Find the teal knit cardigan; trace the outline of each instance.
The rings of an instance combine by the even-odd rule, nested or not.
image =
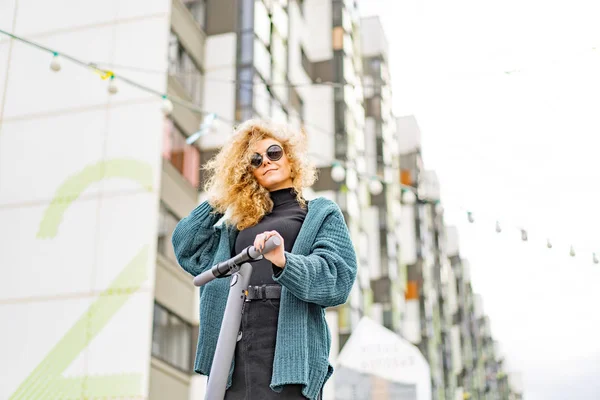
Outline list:
[[[342,214],[336,203],[324,198],[318,198],[309,202],[307,214],[291,253],[285,252],[286,262],[284,269],[274,280],[282,285],[282,289],[271,388],[279,393],[286,384],[303,384],[302,394],[310,400],[316,399],[321,388],[334,371],[328,361],[331,339],[325,318],[325,308],[339,305],[346,302],[356,277],[357,267],[356,254]],[[195,276],[214,265],[231,257],[238,230],[226,224],[216,224],[224,215],[216,213],[207,202],[203,202],[176,226],[172,239],[176,256],[183,269]],[[228,294],[230,278],[215,279],[200,290],[200,317],[199,334],[195,364],[195,372],[209,376]],[[233,364],[230,373],[228,387],[231,383]]]

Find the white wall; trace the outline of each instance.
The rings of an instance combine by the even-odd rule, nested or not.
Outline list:
[[[308,44],[305,50],[311,61],[317,61],[328,60],[333,57],[332,42],[332,13],[330,1],[316,0],[304,0],[304,17],[306,29],[304,31],[305,39],[304,43]]]
[[[360,20],[361,50],[364,58],[380,55],[383,55],[387,61],[388,43],[379,17],[374,16],[372,17],[363,18]]]
[[[400,149],[400,153],[403,154],[409,153],[417,150],[421,148],[421,132],[414,116],[413,115],[396,118],[396,126],[398,134]]]
[[[217,119],[210,133],[200,138],[199,142],[202,149],[218,149],[224,144],[233,131],[232,123],[227,121],[235,121],[236,84],[232,83],[236,80],[236,48],[237,38],[235,33],[224,34],[211,36],[206,39],[206,44],[203,104],[203,109],[208,112],[213,112],[225,120]]]
[[[0,47],[0,185],[0,265],[11,270],[0,281],[0,319],[10,322],[0,334],[0,399],[19,394],[16,398],[53,398],[62,390],[79,397],[116,397],[125,395],[146,398],[148,393],[155,253],[163,118],[160,108],[161,99],[119,82],[119,94],[109,96],[106,82],[93,72],[64,60],[60,73],[50,71],[51,54],[1,36]],[[170,3],[158,0],[146,1],[143,8],[132,0],[82,2],[73,0],[27,1],[3,0],[0,5],[0,27],[82,60],[158,69],[166,74],[137,74],[130,71],[127,76],[160,91],[165,92]]]
[[[330,166],[334,156],[334,112],[333,89],[327,86],[311,85],[312,81],[306,73],[302,64],[301,47],[313,62],[319,60],[328,59],[333,56],[331,49],[331,23],[330,4],[324,2],[304,1],[304,14],[301,14],[296,2],[290,2],[289,13],[291,30],[288,38],[289,56],[289,78],[291,83],[299,85],[296,89],[304,103],[304,111],[305,129],[308,136],[308,151],[317,166]],[[321,48],[328,42],[328,52],[324,52]],[[317,10],[322,10],[322,14],[314,14]],[[324,19],[329,12],[329,20]],[[316,39],[318,32],[322,35]],[[327,33],[322,32],[328,27]]]
[[[401,262],[406,265],[414,264],[417,260],[417,247],[415,225],[415,211],[412,205],[401,207],[400,224],[398,235],[400,242],[401,250],[400,252]]]

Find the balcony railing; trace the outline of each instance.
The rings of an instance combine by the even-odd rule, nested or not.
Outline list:
[[[194,60],[184,47],[175,33],[171,32],[169,43],[168,60],[168,73],[175,77],[189,96],[193,103],[200,105],[202,101],[202,74],[200,69],[197,65]]]

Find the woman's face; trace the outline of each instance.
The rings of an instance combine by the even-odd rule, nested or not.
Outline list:
[[[268,138],[255,143],[252,149],[253,154],[251,159],[254,161],[253,168],[253,174],[259,184],[270,192],[281,189],[292,187],[291,170],[291,166],[280,142],[274,139]]]

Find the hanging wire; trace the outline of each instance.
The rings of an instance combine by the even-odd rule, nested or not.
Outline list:
[[[159,97],[163,99],[162,109],[167,114],[172,111],[172,102],[206,116],[210,119],[218,119],[226,123],[231,124],[232,128],[237,124],[233,121],[205,110],[193,103],[179,98],[175,96],[171,96],[140,84],[122,75],[117,75],[111,70],[99,67],[98,63],[85,62],[67,54],[59,52],[6,31],[0,29],[0,33],[18,41],[22,42],[46,52],[53,56],[50,68],[57,73],[61,68],[60,59],[63,58],[83,67],[87,68],[100,75],[100,78],[109,80],[108,93],[115,94],[119,90],[114,80],[119,80],[143,91]],[[274,86],[278,85],[290,87],[321,85],[336,87],[350,86],[355,87],[352,83],[321,82],[306,84],[281,84],[262,82],[222,81],[226,83],[234,83],[240,85],[261,84],[269,86]],[[358,177],[370,182],[377,180],[382,183],[390,183],[380,176],[364,174],[356,170],[354,163],[330,158],[329,164],[342,166],[346,169],[354,169]],[[396,182],[403,190],[411,191],[419,200],[419,194],[416,187]],[[316,125],[304,123],[306,127],[311,127],[317,131],[334,136],[333,132],[326,131]],[[527,231],[519,227],[522,240],[527,241]],[[469,222],[473,223],[474,219],[471,211],[467,211]],[[575,258],[575,246],[571,245],[569,254]],[[597,253],[592,253],[593,263],[598,264]],[[548,238],[547,247],[552,249],[552,244]],[[375,155],[362,155],[366,157],[378,157]],[[168,71],[160,71],[162,75]],[[499,225],[497,225],[497,229],[499,233]],[[376,191],[380,191],[378,186]]]
[[[303,87],[326,86],[334,88],[350,87],[354,88],[358,87],[365,88],[378,88],[392,86],[388,82],[368,84],[360,83],[360,84],[325,81],[298,83],[275,82],[262,80],[256,81],[247,81],[231,79],[223,79],[207,78],[203,76],[205,82],[229,84],[233,84],[244,87],[263,86],[278,87],[299,88]],[[164,75],[167,74],[178,77],[194,77],[202,73],[198,72],[173,72],[166,70],[151,69],[140,67],[118,64],[102,62],[94,62],[95,65],[115,69],[129,70],[133,72],[137,72]]]
[[[171,101],[179,105],[201,114],[212,114],[212,113],[201,108],[195,104],[180,98],[163,93],[136,82],[128,78],[121,75],[117,75],[111,70],[101,68],[93,63],[83,61],[77,58],[61,52],[56,51],[44,46],[11,33],[0,29],[0,33],[49,53],[55,57],[59,56],[83,67],[91,69],[93,72],[97,73],[104,79],[108,78],[112,81],[117,79],[129,85],[151,94]],[[234,124],[234,121],[228,119],[221,116],[217,116],[218,119],[224,122]]]

